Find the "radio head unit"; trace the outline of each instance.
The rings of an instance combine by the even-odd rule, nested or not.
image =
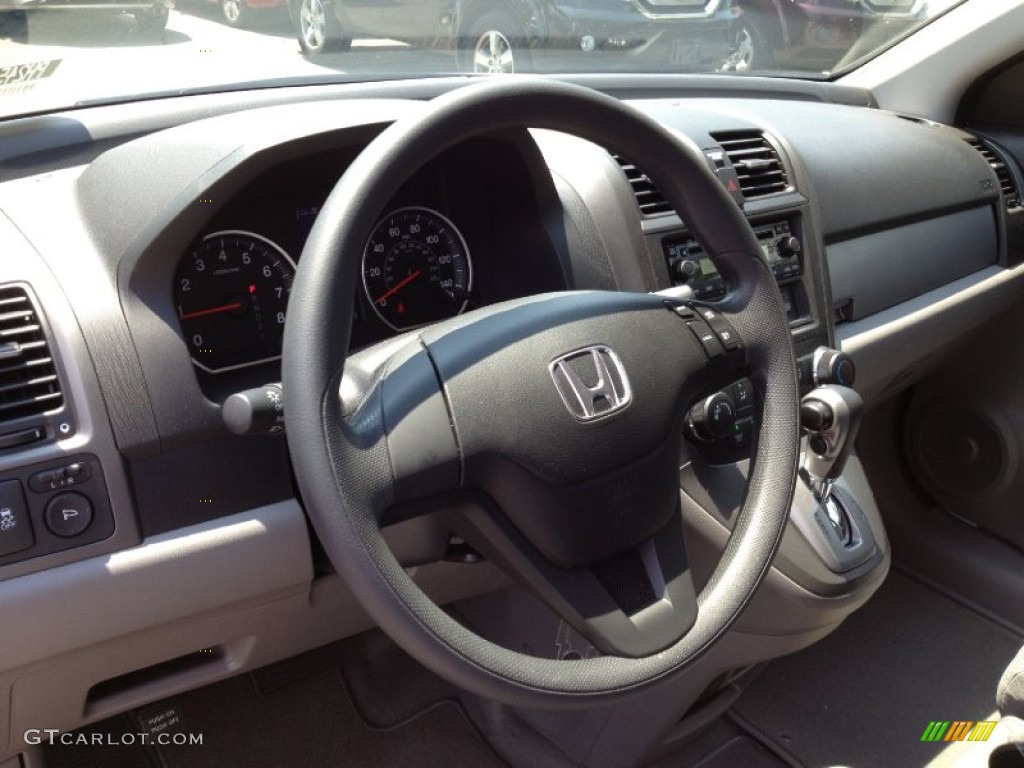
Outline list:
[[[685,237],[674,239],[664,239],[663,246],[669,272],[673,285],[690,285],[697,299],[715,299],[725,294],[726,286],[714,265],[694,238]],[[766,260],[777,280],[782,283],[798,278],[803,272],[801,259],[802,243],[794,234],[789,221],[779,221],[755,226],[754,230]]]

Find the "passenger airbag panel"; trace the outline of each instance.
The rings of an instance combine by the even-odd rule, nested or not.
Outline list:
[[[834,306],[847,306],[844,318],[855,320],[885,309],[997,263],[998,249],[996,220],[992,207],[985,206],[943,216],[828,245],[826,249]]]

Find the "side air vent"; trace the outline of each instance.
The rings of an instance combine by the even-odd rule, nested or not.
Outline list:
[[[995,172],[999,182],[1004,203],[1007,209],[1019,207],[1021,203],[1019,194],[1012,174],[1001,155],[981,140],[976,138],[971,138],[966,141],[978,151]]]
[[[612,155],[622,169],[631,185],[639,208],[642,214],[647,216],[670,212],[673,211],[672,207],[664,196],[647,176],[634,165],[623,157],[616,155]]]
[[[714,133],[712,136],[720,145],[730,160],[736,171],[744,198],[750,200],[787,191],[789,184],[785,169],[777,152],[761,132],[747,132]]]
[[[25,288],[15,285],[0,286],[0,431],[8,422],[57,410],[63,405],[63,397],[57,372],[39,317]]]

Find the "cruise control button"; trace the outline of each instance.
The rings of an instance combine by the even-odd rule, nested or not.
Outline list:
[[[47,528],[56,535],[67,538],[78,536],[88,528],[93,518],[93,506],[87,497],[77,493],[68,492],[57,495],[47,504],[44,517]]]
[[[739,338],[735,330],[727,320],[721,315],[713,310],[706,308],[700,308],[699,313],[709,325],[720,341],[723,347],[727,350],[737,349],[740,345]]]
[[[34,538],[29,517],[28,510],[20,481],[14,480],[0,483],[0,557],[27,549],[33,546]]]
[[[709,325],[705,321],[698,319],[687,321],[687,325],[697,338],[708,357],[712,358],[720,356],[724,354],[724,350],[720,341]]]

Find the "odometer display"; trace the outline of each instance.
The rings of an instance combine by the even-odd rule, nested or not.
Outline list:
[[[195,365],[214,373],[279,359],[288,300],[295,273],[294,263],[280,247],[259,235],[242,231],[223,231],[206,236],[195,249],[180,261],[175,275],[174,296],[182,331]]]
[[[435,211],[418,206],[394,211],[379,222],[367,242],[363,260],[363,281],[368,300],[380,319],[394,329],[401,330],[436,321],[459,314],[465,308],[472,286],[472,267],[468,248],[460,233],[448,219]]]

